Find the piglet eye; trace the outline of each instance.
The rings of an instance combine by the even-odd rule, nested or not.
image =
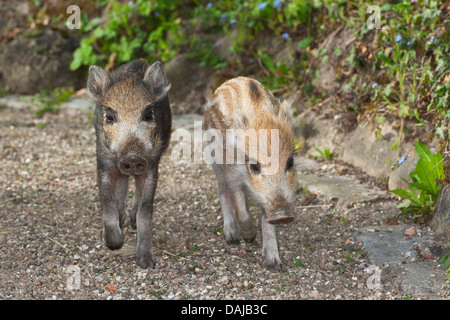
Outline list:
[[[145,118],[144,116],[145,121],[152,121],[153,119],[153,111],[150,111],[146,113]]]
[[[291,170],[294,166],[294,160],[292,156],[287,160],[286,167],[286,171]]]
[[[142,116],[143,121],[150,122],[154,120],[154,111],[151,105],[150,105],[145,108],[145,109]]]
[[[112,124],[116,122],[117,122],[117,115],[116,111],[110,108],[106,108],[105,111],[105,120],[106,124]]]
[[[257,164],[250,164],[250,168],[253,173],[256,174],[260,174],[261,172],[261,167],[259,163],[255,163]]]

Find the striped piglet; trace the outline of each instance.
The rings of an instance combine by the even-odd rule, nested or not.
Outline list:
[[[262,208],[264,212],[261,221],[263,243],[262,248],[263,264],[270,269],[281,269],[275,230],[275,225],[288,223],[293,220],[294,195],[296,188],[296,172],[294,164],[295,146],[291,112],[286,102],[281,103],[259,82],[251,78],[239,77],[223,83],[216,91],[205,107],[204,118],[204,127],[207,131],[216,130],[215,139],[221,136],[223,149],[219,151],[224,155],[212,165],[219,183],[220,202],[224,220],[223,232],[227,243],[239,243],[241,238],[249,242],[255,240],[256,232],[248,207],[247,197],[251,196]]]

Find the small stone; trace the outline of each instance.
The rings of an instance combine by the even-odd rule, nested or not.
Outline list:
[[[412,227],[405,230],[405,235],[407,236],[411,236],[415,235],[416,232],[415,231],[414,227]]]
[[[347,251],[353,251],[355,248],[355,243],[353,241],[347,240],[344,245],[344,249]]]
[[[319,299],[321,298],[320,293],[316,290],[315,289],[309,292],[309,296],[314,299]]]
[[[7,242],[7,238],[6,234],[0,234],[0,245],[2,245],[6,243]]]

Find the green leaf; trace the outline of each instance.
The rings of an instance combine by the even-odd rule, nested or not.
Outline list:
[[[385,56],[381,53],[379,55],[378,53],[378,58],[383,62],[389,65],[393,65],[392,60],[389,58]]]
[[[399,189],[391,190],[392,193],[399,195],[399,196],[408,200],[415,206],[422,207],[420,200],[417,196],[413,187],[412,184],[409,184],[409,192],[403,189]]]
[[[389,97],[390,93],[391,95],[392,89],[392,84],[388,84],[383,90],[382,93],[384,96]]]
[[[410,199],[410,195],[409,194],[406,190],[402,189],[394,189],[396,190],[391,190],[391,192],[400,196],[406,199]]]
[[[314,38],[312,37],[308,37],[304,39],[299,42],[297,47],[298,49],[302,49],[306,48],[313,42]]]
[[[425,145],[419,142],[416,142],[416,152],[419,156],[419,160],[414,171],[409,175],[415,178],[417,182],[422,183],[429,183],[433,190],[436,190],[436,184],[435,180],[438,179],[443,180],[445,177],[443,165],[443,159],[442,155],[438,152],[434,156],[431,152]]]
[[[408,105],[404,103],[400,103],[399,108],[399,115],[400,117],[404,117],[409,115],[409,105]]]
[[[266,53],[261,51],[258,52],[264,65],[268,71],[274,74],[276,73],[276,69],[275,64],[271,57]]]
[[[431,161],[432,155],[431,151],[426,147],[426,145],[418,141],[416,141],[415,144],[415,148],[416,152],[420,159],[423,159],[427,161]]]

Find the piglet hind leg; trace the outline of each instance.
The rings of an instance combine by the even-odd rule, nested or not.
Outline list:
[[[142,200],[142,190],[143,188],[138,186],[139,183],[142,183],[141,179],[136,178],[135,181],[135,192],[133,197],[131,210],[130,215],[130,228],[134,230],[136,230],[136,218],[139,207]]]
[[[147,173],[137,176],[136,177],[136,200],[135,198],[137,209],[136,218],[137,238],[136,259],[137,265],[143,268],[155,268],[155,261],[152,244],[152,229],[153,225],[152,221],[153,209],[153,202],[157,181],[157,168],[151,170]]]
[[[282,271],[282,265],[279,256],[275,230],[275,226],[266,221],[268,220],[263,216],[261,219],[262,236],[263,240],[262,250],[263,264],[266,268],[277,271]]]

